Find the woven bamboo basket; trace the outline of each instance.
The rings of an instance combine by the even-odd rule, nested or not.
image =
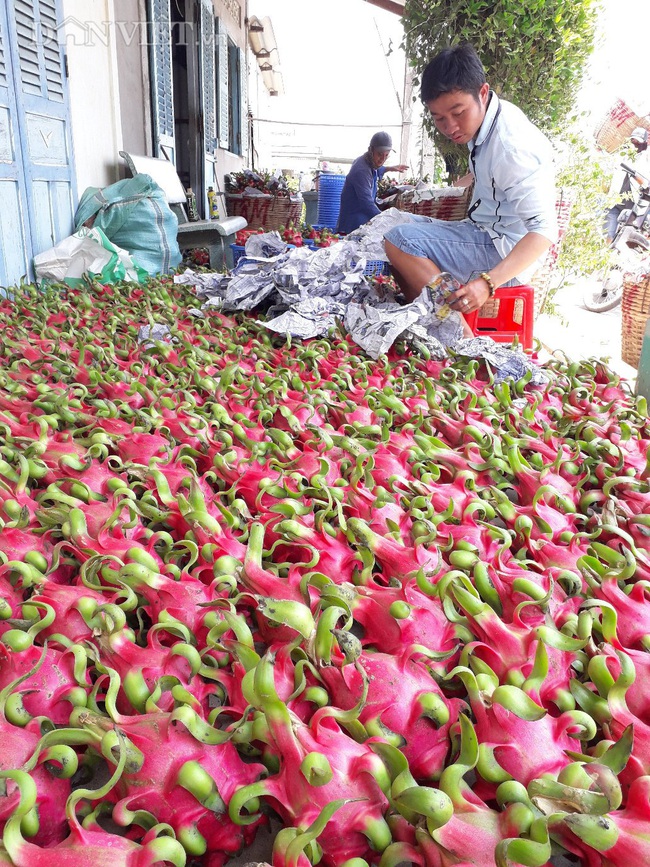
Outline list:
[[[638,368],[647,321],[650,316],[650,274],[636,275],[626,274],[624,278],[622,301],[622,359],[634,368]]]
[[[613,153],[627,140],[636,127],[643,127],[650,130],[650,118],[640,116],[621,99],[617,99],[597,125],[594,134],[597,145],[608,153]]]
[[[241,216],[246,218],[249,228],[263,228],[269,231],[276,230],[292,221],[296,224],[300,221],[303,205],[303,197],[275,196],[270,195],[254,196],[247,196],[240,194],[225,194],[228,216]]]
[[[464,188],[456,188],[463,191],[456,195],[442,195],[416,202],[403,195],[398,198],[397,207],[401,210],[420,215],[448,221],[465,219],[471,198],[472,186]]]

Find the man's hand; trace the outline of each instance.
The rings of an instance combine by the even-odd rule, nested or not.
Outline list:
[[[478,309],[486,302],[490,295],[488,284],[484,279],[479,277],[462,286],[449,296],[448,303],[457,311],[463,314],[470,313]]]
[[[409,169],[408,165],[402,164],[398,165],[389,167],[386,167],[386,171],[397,172],[403,172]]]

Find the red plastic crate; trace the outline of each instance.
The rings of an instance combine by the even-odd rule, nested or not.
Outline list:
[[[511,343],[516,337],[524,350],[531,352],[533,345],[534,297],[534,288],[525,284],[511,287],[501,287],[497,289],[493,298],[488,300],[481,309],[465,316],[466,321],[476,336],[488,336],[500,343]]]

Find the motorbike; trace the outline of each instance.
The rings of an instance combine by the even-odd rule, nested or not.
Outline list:
[[[614,308],[621,302],[625,272],[636,270],[642,257],[650,251],[650,182],[632,167],[625,163],[621,163],[622,168],[637,184],[632,201],[632,207],[624,208],[619,215],[615,235],[608,247],[611,253],[608,265],[589,286],[583,297],[583,304],[589,310],[595,312],[603,312]]]

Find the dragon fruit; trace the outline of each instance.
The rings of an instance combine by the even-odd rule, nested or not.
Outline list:
[[[141,844],[121,836],[107,832],[95,821],[85,821],[83,826],[79,823],[76,813],[76,803],[84,797],[99,798],[105,796],[116,779],[123,771],[126,754],[124,749],[115,772],[106,785],[94,790],[78,789],[68,796],[66,810],[70,833],[64,840],[46,848],[25,841],[22,835],[22,822],[30,814],[36,801],[36,789],[32,778],[23,771],[0,771],[0,779],[12,780],[16,784],[20,802],[5,825],[3,836],[4,847],[15,867],[47,867],[54,862],[64,867],[111,867],[155,867],[162,864],[170,864],[181,867],[186,863],[185,852],[178,842],[168,836],[157,836],[159,830],[156,825],[148,831]]]
[[[143,758],[139,767],[127,765],[115,785],[107,795],[114,804],[113,819],[119,824],[128,826],[133,822],[144,822],[144,827],[148,827],[147,814],[154,817],[154,824],[162,822],[171,826],[189,854],[197,856],[209,851],[214,866],[236,852],[252,839],[255,828],[233,825],[227,814],[229,800],[238,789],[253,782],[264,769],[261,764],[244,762],[226,736],[219,737],[215,729],[206,743],[198,740],[174,714],[158,713],[129,716],[118,715],[115,722],[96,714],[82,712],[75,716],[82,728],[96,733],[100,745],[107,731],[113,731],[125,738],[129,748]]]
[[[147,647],[142,647],[135,643],[130,629],[119,624],[113,624],[107,621],[96,641],[99,671],[107,667],[117,671],[122,680],[122,690],[118,704],[120,709],[127,714],[131,708],[144,713],[149,701],[158,701],[164,706],[160,709],[169,709],[173,693],[165,691],[178,684],[191,693],[195,684],[191,682],[202,666],[200,654],[189,641],[177,641],[170,647],[163,645],[159,639],[159,630],[150,629],[147,635]],[[197,699],[205,699],[206,690],[199,681]],[[177,629],[189,639],[189,631],[179,623]],[[169,631],[173,625],[165,622],[165,630]]]
[[[85,705],[91,686],[84,648],[79,645],[61,651],[52,646],[43,648],[31,645],[23,650],[15,651],[0,642],[0,687],[3,698],[5,715],[10,715],[11,720],[21,726],[34,717],[47,718],[55,725],[67,725],[73,706]]]
[[[457,699],[446,699],[424,664],[414,657],[413,650],[408,648],[396,654],[363,651],[354,665],[322,667],[319,673],[329,692],[333,704],[345,710],[351,709],[362,698],[364,677],[368,682],[368,691],[358,718],[370,736],[386,738],[390,742],[397,742],[408,761],[413,776],[417,779],[437,780],[445,764],[450,747],[450,730],[457,720],[462,703]]]
[[[450,674],[461,677],[467,689],[472,711],[476,718],[475,731],[480,744],[477,771],[489,782],[500,782],[512,778],[526,786],[537,777],[546,774],[556,774],[571,761],[566,754],[582,739],[587,741],[596,735],[596,727],[591,717],[580,711],[568,711],[554,718],[521,689],[510,685],[497,685],[493,679],[488,696],[486,688],[480,690],[477,677],[468,669],[459,667]],[[485,683],[488,677],[483,673],[480,683]]]
[[[585,859],[584,864],[595,865],[602,863],[616,867],[625,867],[632,863],[644,864],[650,856],[650,847],[645,830],[649,820],[650,798],[650,777],[642,776],[632,782],[627,798],[627,804],[623,809],[597,816],[579,813],[557,814],[552,818],[557,826],[561,824],[571,833],[568,841],[563,833],[561,840],[569,849]]]
[[[58,778],[48,771],[45,764],[40,762],[29,773],[29,784],[32,790],[30,806],[23,814],[27,831],[38,846],[50,846],[64,839],[67,829],[66,818],[63,806],[70,793],[70,780],[64,777]],[[0,758],[0,779],[7,779],[4,790],[0,789],[0,825],[6,829],[16,812],[20,799],[20,791],[11,781],[11,775],[26,766],[36,751],[41,737],[40,722],[35,719],[20,727],[9,723],[3,713],[7,689],[2,694],[3,715],[0,719],[0,740],[2,744],[2,754]]]
[[[494,810],[475,795],[463,779],[464,775],[474,767],[478,760],[478,741],[468,718],[461,713],[461,747],[459,757],[444,770],[440,782],[440,790],[450,799],[453,809],[446,822],[443,816],[435,821],[427,820],[427,827],[416,830],[417,846],[397,844],[394,853],[388,853],[391,863],[397,863],[397,858],[413,859],[415,863],[445,867],[454,864],[472,864],[478,867],[494,867],[497,850],[502,850],[502,857],[508,853],[510,841],[516,840],[522,863],[534,863],[543,867],[549,863],[551,852],[547,834],[545,841],[517,839],[533,826],[534,815],[528,798],[515,790],[516,799],[501,811]],[[504,859],[497,863],[515,863]],[[533,855],[537,860],[528,860]]]
[[[272,658],[267,656],[257,664],[255,672],[255,689],[256,701],[263,712],[268,728],[268,744],[279,764],[278,771],[259,782],[240,789],[229,804],[232,821],[246,823],[255,818],[255,814],[241,814],[248,804],[259,797],[266,798],[288,824],[304,827],[317,820],[323,809],[336,800],[347,801],[338,812],[338,819],[346,829],[345,835],[340,834],[337,826],[327,825],[317,840],[328,862],[337,863],[358,857],[367,857],[372,850],[381,851],[390,843],[390,830],[384,818],[387,803],[379,782],[385,779],[384,763],[366,746],[357,743],[342,732],[338,724],[327,712],[317,711],[307,726],[294,718],[278,696],[273,683]]]

